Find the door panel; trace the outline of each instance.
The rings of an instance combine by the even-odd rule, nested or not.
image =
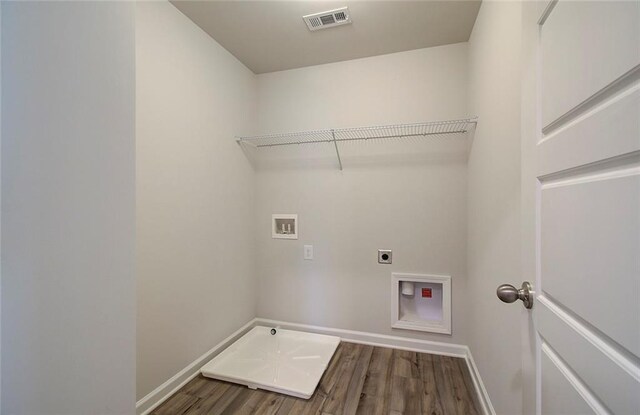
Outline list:
[[[581,327],[581,323],[572,318],[557,308],[553,301],[547,298],[541,297],[538,302],[537,316],[538,320],[538,329],[545,343],[549,345],[582,382],[588,385],[590,390],[595,397],[614,413],[619,414],[634,414],[640,406],[640,394],[638,394],[638,379],[640,375],[626,355],[610,347],[599,338],[598,334],[587,327]],[[544,383],[548,382],[543,372]]]
[[[541,365],[542,373],[546,380],[543,386],[541,395],[542,401],[542,414],[592,414],[596,413],[580,394],[550,357],[547,353],[543,353]]]
[[[523,375],[525,412],[549,415],[594,413],[637,414],[640,407],[640,223],[640,1],[608,1],[584,2],[560,0],[549,2],[542,12],[536,4],[523,3],[522,201],[523,205],[523,275],[534,282],[535,297],[533,309],[523,319]]]
[[[546,126],[630,70],[640,62],[640,49],[637,44],[640,33],[640,2],[632,1],[604,1],[584,2],[558,1],[542,27],[541,33],[542,125]]]
[[[626,93],[620,95],[618,99],[607,101],[600,107],[596,107],[581,117],[562,128],[544,137],[544,141],[538,145],[538,175],[541,176],[610,158],[622,155],[637,150],[640,133],[640,86],[631,89]]]
[[[542,290],[564,306],[572,311],[636,355],[640,354],[640,301],[625,298],[628,292],[640,293],[640,191],[640,167],[633,166],[602,174],[596,173],[590,175],[558,182],[543,183],[541,199],[541,259]]]

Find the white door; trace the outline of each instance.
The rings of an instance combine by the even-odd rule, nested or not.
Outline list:
[[[533,309],[523,312],[523,341],[524,405],[526,413],[559,414],[607,413],[616,414],[640,414],[640,1],[580,2],[561,0],[549,3],[533,2],[523,4],[523,100],[522,104],[523,194],[523,280],[531,281],[535,291]]]

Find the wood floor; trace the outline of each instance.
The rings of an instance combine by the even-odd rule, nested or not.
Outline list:
[[[281,415],[320,414],[324,415],[355,414],[371,415],[382,414],[480,414],[481,410],[466,363],[463,359],[390,349],[342,342],[338,348],[312,397],[306,400],[259,390],[251,390],[246,387],[205,378],[201,374],[186,385],[153,412],[157,415],[234,414],[276,414]]]

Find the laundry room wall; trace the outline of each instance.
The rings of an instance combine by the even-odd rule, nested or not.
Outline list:
[[[254,211],[259,285],[258,313],[260,317],[299,323],[466,344],[467,317],[466,232],[466,205],[467,171],[464,139],[424,138],[419,140],[357,143],[340,145],[344,171],[339,171],[334,146],[310,145],[264,152],[256,157],[256,203]],[[467,117],[467,44],[457,44],[259,75],[258,132],[266,133],[432,121]],[[391,329],[391,272],[403,272],[451,275],[453,287],[453,335],[433,334]],[[299,215],[299,240],[272,239],[270,222],[272,213],[293,213]],[[393,249],[393,265],[377,264],[377,249]],[[303,247],[306,243],[314,246],[314,260],[303,260]]]
[[[2,270],[2,414],[129,414],[135,409],[135,281],[134,268],[135,202],[135,53],[134,4],[126,2],[2,2],[1,30],[2,78]]]
[[[520,323],[520,312],[527,312],[522,308],[510,307],[497,299],[495,290],[501,283],[518,283],[521,273],[520,260],[520,96],[521,4],[517,2],[483,2],[469,42],[469,110],[480,118],[470,154],[468,177],[468,256],[469,292],[474,294],[469,317],[469,345],[497,413],[508,414],[522,413]]]
[[[137,314],[137,400],[142,398],[255,317],[256,290],[254,272],[254,172],[232,137],[240,132],[252,133],[256,117],[257,100],[255,75],[168,2],[138,2],[136,7],[136,238]]]

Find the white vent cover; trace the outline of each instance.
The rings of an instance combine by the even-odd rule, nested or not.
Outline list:
[[[312,31],[328,28],[345,24],[349,24],[352,23],[349,12],[348,7],[343,7],[338,9],[303,16],[303,18],[308,27]]]

